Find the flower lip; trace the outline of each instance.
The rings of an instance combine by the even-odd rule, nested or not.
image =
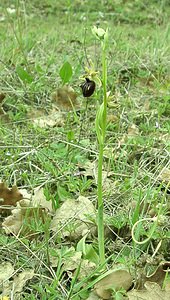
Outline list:
[[[82,90],[83,96],[85,97],[89,97],[94,93],[96,84],[95,83],[94,81],[89,79],[89,78],[86,77],[85,79],[86,81],[80,85],[80,86]]]

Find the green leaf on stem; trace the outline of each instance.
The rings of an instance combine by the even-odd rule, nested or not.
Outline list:
[[[104,140],[103,131],[103,117],[104,107],[104,103],[102,103],[99,108],[96,115],[95,126],[96,131],[98,140],[99,142],[99,144],[103,144]]]
[[[33,81],[33,77],[23,68],[19,65],[16,67],[16,71],[19,77],[23,82],[32,83]]]
[[[71,64],[67,61],[66,61],[61,68],[59,72],[60,78],[62,79],[62,83],[65,84],[69,82],[71,78],[73,73]]]

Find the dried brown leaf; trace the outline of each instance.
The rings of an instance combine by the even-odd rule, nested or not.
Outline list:
[[[16,295],[17,293],[21,293],[27,281],[33,278],[34,274],[34,270],[31,269],[25,270],[18,275],[19,276],[14,276],[14,280],[7,283],[9,284],[5,286],[3,290],[2,296],[5,295],[5,296],[10,295],[10,294],[12,290],[13,295]]]
[[[90,177],[95,178],[97,173],[97,166],[95,161],[91,162],[92,161],[88,161],[84,163],[83,164],[81,167],[81,169],[83,169],[81,172],[81,174],[87,177]]]
[[[17,205],[17,208],[12,210],[12,214],[6,218],[2,224],[3,227],[7,235],[8,234],[13,233],[16,235],[20,232],[29,234],[33,233],[32,232],[29,226],[33,220],[37,219],[42,221],[42,223],[45,223],[45,219],[47,214],[44,208],[38,207],[32,207],[31,204],[31,200],[22,199]],[[27,220],[26,221],[26,222],[23,221]]]
[[[30,200],[24,200],[26,199],[22,200],[21,200],[17,208],[12,210],[12,214],[6,218],[5,219],[2,224],[2,226],[7,234],[13,233],[16,235],[19,233],[23,223],[24,218],[26,211],[26,209],[24,209],[29,207],[31,202]]]
[[[107,122],[110,123],[115,123],[119,120],[118,119],[117,115],[112,114],[108,114],[107,118]]]
[[[66,266],[66,269],[64,268],[66,270],[75,270],[78,266],[80,263],[82,255],[82,252],[78,251],[76,252],[74,247],[69,247],[69,255],[63,256],[62,263],[63,263],[63,267]],[[55,252],[50,253],[50,262],[52,267],[57,267],[59,262],[60,250],[58,249],[55,251],[54,247],[53,249]]]
[[[95,183],[97,184],[97,166],[95,161],[93,162],[88,161],[80,168],[85,169],[81,171],[81,174],[87,177],[90,177],[95,179]],[[113,180],[107,177],[111,177],[113,175],[112,172],[108,172],[103,170],[102,173],[102,182],[104,191],[109,191],[109,194],[112,190],[112,193],[115,189],[115,184]]]
[[[82,252],[78,251],[78,252],[76,251],[73,256],[66,260],[65,261],[63,265],[63,267],[64,271],[69,272],[70,277],[74,277],[76,271],[80,264],[81,264],[79,272],[78,277],[79,280],[83,280],[85,278],[96,269],[96,264],[86,259],[82,259]],[[70,274],[71,271],[71,276]]]
[[[34,194],[32,198],[32,205],[35,207],[41,207],[47,209],[48,209],[49,212],[53,212],[52,201],[47,201],[45,196],[44,193],[43,188],[38,187],[34,189]]]
[[[160,286],[157,283],[153,282],[146,281],[145,284],[145,290],[139,290],[133,289],[135,290],[130,291],[127,293],[128,297],[129,300],[138,300],[136,299],[145,300],[170,300],[170,291],[161,290]]]
[[[95,284],[94,288],[97,295],[103,299],[110,299],[111,297],[111,290],[118,290],[122,288],[127,291],[130,287],[132,284],[132,277],[128,271],[126,270],[121,269],[117,269],[117,270],[110,271],[108,275],[107,275]]]
[[[99,300],[102,299],[97,296],[99,295],[96,295],[96,294],[93,290],[89,295],[87,299],[88,300]]]
[[[149,276],[146,277],[146,281],[153,282],[157,283],[157,285],[158,283],[161,288],[163,284],[165,279],[166,273],[165,269],[167,266],[167,269],[170,265],[170,262],[165,262],[163,263],[157,267],[157,268],[154,273]]]
[[[79,266],[82,259],[82,252],[80,251],[75,251],[74,255],[69,258],[69,260],[65,260],[63,267],[65,271],[72,271],[78,268],[78,266]]]
[[[96,265],[95,263],[90,261],[86,259],[83,259],[81,262],[80,273],[79,271],[78,278],[79,280],[83,280],[85,278],[89,276],[89,274],[90,274],[96,270]]]
[[[15,206],[18,201],[22,199],[23,199],[23,197],[22,193],[18,190],[17,186],[13,186],[10,190],[3,181],[2,183],[1,181],[0,186],[0,198],[2,199],[1,204],[0,213],[5,212],[3,213],[7,213],[9,211],[4,207],[7,206]]]
[[[0,285],[3,285],[3,281],[5,281],[9,279],[13,273],[14,272],[14,268],[10,262],[3,262],[0,266]]]
[[[170,182],[170,169],[166,168],[164,168],[161,172],[158,178],[160,178],[158,179],[164,182],[168,182],[166,183]]]
[[[8,234],[13,233],[17,235],[20,232],[29,234],[27,233],[32,233],[29,227],[30,223],[37,218],[43,222],[41,223],[45,223],[45,219],[47,216],[48,212],[53,212],[52,205],[52,201],[47,201],[44,195],[43,190],[43,189],[38,187],[34,191],[34,195],[29,194],[26,190],[18,190],[17,189],[18,193],[22,193],[23,197],[26,198],[21,200],[16,203],[17,207],[14,209],[10,210],[11,214],[3,221],[2,225],[7,235]]]
[[[64,86],[59,88],[52,94],[52,99],[55,104],[58,108],[59,109],[63,111],[63,110],[67,111],[75,109],[78,105],[77,99],[77,95],[73,89],[73,88],[67,85]]]
[[[128,136],[131,137],[135,137],[139,135],[139,131],[138,127],[134,124],[132,124],[132,125],[128,127]]]
[[[60,112],[55,110],[56,109],[52,109],[49,113],[48,115],[44,115],[40,117],[36,118],[33,119],[33,124],[42,128],[51,127],[59,126],[63,126],[65,121],[64,115]]]
[[[138,272],[140,276],[139,277],[135,285],[136,289],[140,290],[144,288],[145,282],[152,282],[157,283],[162,289],[166,275],[167,270],[170,266],[170,262],[166,261],[163,261],[161,264],[156,267],[155,268],[154,272],[148,276],[146,276],[142,271],[140,275],[140,269]]]
[[[94,207],[92,203],[88,198],[81,196],[76,200],[72,199],[66,200],[63,204],[56,212],[51,224],[51,230],[55,232],[60,231],[62,232],[63,237],[69,237],[75,239],[80,238],[84,232],[88,230],[89,228],[92,229],[93,223],[89,222],[89,219],[87,215],[94,217],[96,213]]]
[[[80,280],[84,279],[86,277],[96,269],[96,264],[86,259],[82,259],[82,252],[80,251],[75,251],[75,249],[74,247],[70,247],[69,250],[70,254],[62,258],[62,270],[66,272],[70,276],[68,277],[73,278],[75,275],[76,270],[80,267],[78,278]],[[50,257],[50,262],[52,266],[53,267],[57,267],[59,262],[59,252],[57,256],[56,253],[59,251],[56,251],[55,256],[51,254]]]

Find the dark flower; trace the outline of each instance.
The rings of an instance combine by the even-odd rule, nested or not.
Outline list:
[[[81,84],[82,92],[84,97],[89,97],[94,93],[95,89],[95,82],[89,79],[90,78],[85,78],[86,81],[85,82]]]

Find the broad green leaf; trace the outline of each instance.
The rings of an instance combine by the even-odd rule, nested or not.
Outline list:
[[[78,242],[76,249],[77,251],[81,251],[83,253],[83,257],[88,260],[93,262],[97,264],[99,262],[99,258],[96,252],[91,244],[87,244],[85,243],[88,233]]]
[[[72,73],[72,68],[71,64],[67,61],[66,61],[61,68],[59,72],[59,74],[62,80],[63,84],[68,83],[72,76],[73,72]]]
[[[85,244],[86,249],[86,253],[85,258],[92,262],[93,262],[97,265],[99,262],[99,257],[95,250],[91,244]]]
[[[86,252],[86,246],[85,241],[88,234],[88,233],[83,236],[85,237],[81,237],[83,238],[77,243],[76,251],[81,251],[85,256]]]
[[[32,83],[33,81],[33,77],[23,68],[19,65],[16,67],[16,71],[19,77],[23,82]]]

